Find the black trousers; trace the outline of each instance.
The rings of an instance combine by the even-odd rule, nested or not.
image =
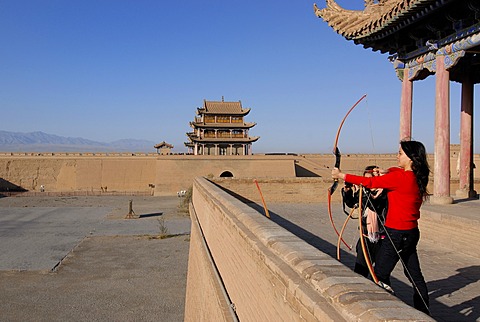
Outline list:
[[[405,275],[413,285],[414,293],[413,297],[414,307],[419,310],[428,314],[429,299],[428,292],[424,277],[421,270],[417,252],[417,246],[420,236],[418,228],[410,230],[397,230],[386,227],[387,236],[383,241],[376,258],[375,273],[381,282],[391,285],[390,278],[392,272],[399,260],[399,254],[404,264],[404,270]]]
[[[367,264],[363,252],[360,239],[356,243],[356,250],[357,254],[355,263],[354,272],[355,272],[366,277],[370,275]],[[367,251],[367,255],[373,265],[376,261],[382,240],[381,239],[375,243],[370,242],[370,241],[367,237],[363,236]]]

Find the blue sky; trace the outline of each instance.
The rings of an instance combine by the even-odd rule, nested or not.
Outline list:
[[[253,153],[273,152],[330,153],[339,122],[349,108],[365,93],[369,96],[352,113],[345,123],[338,145],[343,153],[373,153],[396,152],[399,138],[399,108],[401,85],[387,56],[347,41],[313,13],[313,1],[229,0],[180,1],[150,0],[1,0],[0,5],[0,38],[2,42],[0,53],[0,106],[2,113],[0,130],[19,132],[39,131],[69,137],[79,137],[104,142],[127,138],[173,143],[175,152],[187,152],[184,146],[196,109],[206,100],[242,101],[242,105],[252,109],[246,120],[257,123],[249,135],[262,137],[253,146]],[[425,143],[428,152],[433,152],[434,132],[434,76],[414,84],[413,137]],[[460,85],[451,82],[451,142],[459,144]],[[350,9],[362,9],[363,0],[337,1]],[[475,152],[480,151],[480,136],[476,130]],[[323,7],[325,2],[318,0],[318,6]],[[475,112],[475,124],[480,119]],[[476,98],[480,94],[476,85]]]

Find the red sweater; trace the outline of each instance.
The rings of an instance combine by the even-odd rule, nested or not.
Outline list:
[[[357,185],[361,184],[368,188],[383,188],[387,190],[388,208],[386,219],[385,226],[393,229],[402,230],[408,230],[418,227],[418,220],[420,216],[420,207],[422,203],[415,175],[412,171],[406,171],[401,168],[396,167],[389,169],[388,173],[382,176],[372,177],[366,177],[346,174],[345,181]]]

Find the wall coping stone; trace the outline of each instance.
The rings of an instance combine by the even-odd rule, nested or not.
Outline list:
[[[342,316],[347,320],[385,320],[408,321],[434,321],[430,317],[421,312],[414,309],[370,281],[358,275],[345,266],[271,221],[260,213],[229,194],[216,185],[204,178],[198,177],[194,181],[194,190],[204,194],[210,202],[221,209],[225,220],[236,226],[236,230],[250,245],[253,250],[258,253],[264,253],[264,262],[270,269],[281,277],[295,294],[300,287],[313,288],[308,292],[304,292],[312,295],[316,293],[322,297]],[[297,297],[305,305],[309,305],[304,297]],[[271,252],[271,256],[264,252]]]

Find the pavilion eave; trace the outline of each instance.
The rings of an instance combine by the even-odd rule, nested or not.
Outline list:
[[[333,0],[326,0],[326,8],[320,9],[314,4],[315,14],[346,39],[363,46],[382,53],[397,54],[406,59],[408,54],[417,51],[421,53],[428,50],[427,41],[431,40],[438,41],[442,39],[449,41],[454,41],[465,36],[465,31],[461,31],[462,25],[470,26],[480,22],[480,5],[471,0],[387,0],[376,2],[366,0],[365,10],[348,10],[341,7]]]

